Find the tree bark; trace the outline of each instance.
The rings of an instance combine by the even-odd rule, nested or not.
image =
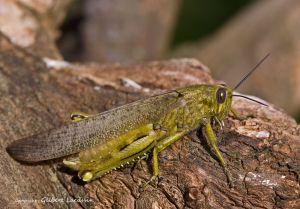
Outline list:
[[[59,33],[58,34],[57,28],[64,18],[66,14],[66,10],[72,1],[73,0],[59,1],[61,0],[45,1],[23,1],[11,0],[13,1],[0,0],[1,7],[0,16],[0,31],[14,43],[15,45],[27,50],[28,52],[41,57],[47,57],[61,59],[62,57],[56,46],[55,41]]]
[[[160,178],[156,187],[152,185],[142,192],[138,188],[151,177],[151,168],[149,160],[143,160],[131,167],[112,172],[88,184],[83,185],[71,179],[75,174],[71,174],[59,167],[60,162],[47,162],[36,165],[24,165],[13,160],[5,151],[6,146],[16,139],[47,130],[69,121],[69,113],[78,110],[91,113],[100,112],[136,100],[159,90],[194,84],[213,82],[206,68],[196,60],[175,60],[131,66],[115,65],[75,65],[59,61],[41,60],[19,49],[2,36],[0,41],[1,87],[1,100],[0,104],[1,114],[1,184],[6,186],[1,188],[1,204],[11,208],[28,208],[49,207],[65,208],[69,207],[119,208],[152,208],[156,207],[167,208],[230,208],[234,207],[247,208],[299,208],[299,167],[300,161],[299,150],[300,146],[299,127],[293,119],[273,106],[265,107],[243,100],[235,100],[234,107],[243,118],[239,120],[228,116],[225,130],[218,132],[221,149],[236,180],[236,188],[229,188],[222,169],[207,146],[204,137],[198,132],[193,132],[159,154]],[[78,203],[66,202],[71,199],[85,199]],[[53,197],[53,203],[47,202],[44,197]]]
[[[299,198],[300,190],[299,180],[300,156],[300,127],[291,117],[272,105],[265,107],[242,99],[234,100],[233,106],[240,115],[239,119],[229,116],[226,121],[224,130],[217,130],[221,150],[236,181],[233,189],[229,188],[222,168],[209,148],[200,130],[192,132],[159,154],[159,163],[160,177],[157,184],[151,184],[144,192],[139,189],[152,175],[150,159],[142,160],[129,167],[114,171],[88,184],[84,184],[76,179],[76,174],[64,168],[61,164],[61,159],[33,164],[23,164],[12,159],[6,151],[6,147],[15,140],[50,129],[69,122],[70,113],[76,111],[96,113],[131,102],[162,91],[188,85],[205,83],[213,84],[208,68],[195,59],[183,59],[155,62],[137,65],[122,65],[74,64],[62,61],[58,52],[49,50],[46,43],[42,51],[32,50],[37,42],[24,46],[19,44],[7,33],[0,32],[0,39],[0,151],[1,155],[0,164],[0,206],[6,208],[148,208],[300,208]],[[50,42],[50,49],[55,44]],[[55,60],[46,57],[57,58]]]

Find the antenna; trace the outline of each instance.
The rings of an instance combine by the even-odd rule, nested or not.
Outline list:
[[[256,64],[250,72],[244,76],[241,80],[233,89],[233,91],[237,89],[252,73],[268,58],[270,54],[269,52],[266,56],[265,54],[265,57],[262,59],[261,60],[258,64]]]
[[[259,101],[256,100],[243,95],[231,95],[237,97],[241,97],[249,100],[257,103],[268,107],[268,105]]]

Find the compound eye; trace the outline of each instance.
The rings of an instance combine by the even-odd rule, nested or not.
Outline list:
[[[226,98],[226,89],[224,88],[219,88],[217,91],[216,96],[217,102],[220,103],[224,103]]]

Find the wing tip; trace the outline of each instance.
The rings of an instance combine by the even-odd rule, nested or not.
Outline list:
[[[12,143],[6,147],[6,150],[9,155],[16,160],[18,160],[19,161],[23,159],[23,157],[22,150],[21,152],[18,145],[15,144],[17,143],[12,142],[14,143]]]
[[[28,145],[25,140],[21,139],[19,140],[17,140],[8,145],[6,148],[7,153],[14,159],[21,162],[36,162],[41,161],[43,160],[34,157],[30,151],[31,151],[30,147],[28,147]]]

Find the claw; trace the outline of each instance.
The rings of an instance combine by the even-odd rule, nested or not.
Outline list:
[[[80,112],[73,112],[71,115],[71,120],[74,122],[79,121],[86,118],[90,116],[91,115],[86,113]]]
[[[79,164],[76,162],[71,161],[63,160],[63,163],[65,166],[74,170],[79,170]]]
[[[86,171],[81,174],[79,174],[80,178],[85,182],[90,182],[93,178],[93,173],[89,171]]]
[[[235,180],[234,182],[231,172],[226,168],[228,167],[224,167],[224,171],[226,175],[228,183],[230,188],[233,188],[234,186],[234,184]]]
[[[158,180],[158,176],[152,176],[147,182],[143,184],[142,189],[142,191],[145,191],[149,185],[151,183]],[[157,188],[157,181],[155,185]]]

